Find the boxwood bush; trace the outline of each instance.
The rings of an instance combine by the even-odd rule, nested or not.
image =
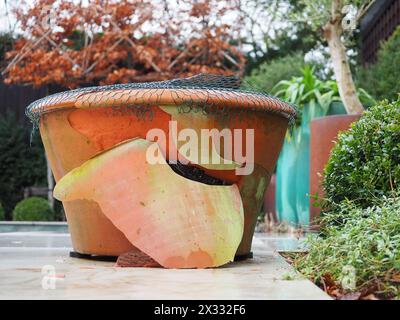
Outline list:
[[[47,221],[54,220],[54,212],[50,207],[48,203],[44,198],[36,197],[32,197],[23,200],[18,203],[14,209],[12,215],[14,221]]]
[[[333,149],[325,170],[323,183],[327,198],[330,202],[339,203],[346,199],[353,201],[355,205],[364,208],[370,206],[383,196],[400,189],[400,99],[391,103],[384,101],[371,108],[363,114],[360,120],[354,123],[349,130],[339,134],[338,141]]]

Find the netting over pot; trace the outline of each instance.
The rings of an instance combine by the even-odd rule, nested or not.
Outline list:
[[[296,115],[296,107],[290,104],[257,89],[247,83],[243,83],[240,79],[234,76],[225,76],[209,74],[200,74],[193,77],[154,82],[121,84],[82,88],[54,94],[38,100],[30,104],[26,110],[26,114],[36,127],[43,113],[71,107],[86,108],[109,107],[132,111],[138,115],[150,112],[150,107],[156,105],[175,105],[183,112],[197,111],[224,116],[230,116],[241,112],[256,111],[262,111],[279,114],[292,122]]]

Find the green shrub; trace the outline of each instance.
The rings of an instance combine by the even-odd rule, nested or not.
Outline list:
[[[39,134],[36,133],[30,146],[30,135],[31,125],[18,123],[15,116],[11,114],[6,115],[0,115],[0,201],[4,208],[7,217],[11,218],[11,213],[17,202],[23,199],[23,191],[25,187],[36,186],[46,186],[46,163],[44,149]]]
[[[3,207],[1,203],[0,204],[0,221],[6,220],[5,219],[5,212]]]
[[[272,92],[273,87],[280,81],[284,79],[290,79],[294,76],[301,76],[301,69],[306,65],[304,61],[304,54],[299,52],[294,54],[293,54],[274,59],[268,62],[263,63],[256,69],[251,72],[251,75],[245,78],[246,82],[268,92]]]
[[[363,297],[372,293],[379,298],[400,298],[400,129],[400,101],[390,103],[386,100],[366,111],[360,119],[352,125],[350,130],[340,133],[337,143],[333,149],[324,173],[324,186],[326,195],[324,211],[319,220],[320,230],[318,235],[309,236],[306,241],[309,251],[301,254],[294,254],[292,261],[295,267],[303,274],[322,287],[330,287],[329,293],[340,296],[351,293],[353,297]]]
[[[391,198],[384,197],[378,205],[363,209],[356,207],[353,202],[347,201],[342,202],[335,210],[326,214],[322,220],[323,229],[322,230],[323,236],[309,236],[306,241],[310,251],[305,254],[296,254],[293,260],[294,266],[303,274],[322,286],[326,281],[334,282],[340,289],[340,294],[354,292],[363,296],[373,292],[380,298],[400,298],[400,199],[397,195]],[[335,223],[339,217],[340,224]]]
[[[45,199],[38,197],[32,197],[23,200],[18,203],[12,213],[14,221],[47,221],[54,220],[54,213]]]
[[[399,79],[400,69],[400,28],[399,26],[392,35],[382,46],[378,52],[377,58],[377,62],[365,68],[361,68],[357,73],[356,79],[358,84],[364,88],[377,99],[381,100],[382,99],[396,100],[400,91],[400,83]]]
[[[333,149],[324,174],[324,186],[326,197],[330,202],[339,203],[347,198],[362,208],[368,207],[383,196],[400,189],[400,100],[391,103],[384,101],[366,111],[360,120],[354,123],[349,130],[339,134],[338,141]]]

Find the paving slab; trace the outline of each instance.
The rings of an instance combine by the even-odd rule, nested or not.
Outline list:
[[[278,251],[295,251],[303,249],[301,240],[285,235],[256,234],[253,243],[254,258],[229,264],[221,268],[207,269],[176,270],[157,268],[118,268],[111,262],[72,258],[68,254],[72,250],[69,234],[65,233],[39,232],[10,232],[0,234],[0,299],[181,299],[331,299],[328,295],[308,280],[295,273],[292,267],[279,255]]]

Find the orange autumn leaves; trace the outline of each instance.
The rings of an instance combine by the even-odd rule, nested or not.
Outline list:
[[[180,6],[172,6],[169,1],[90,0],[88,6],[83,6],[76,2],[65,0],[37,0],[32,4],[21,4],[15,12],[22,34],[15,42],[13,50],[6,53],[8,64],[4,74],[6,83],[24,83],[39,86],[55,84],[70,88],[93,84],[106,84],[161,80],[177,77],[189,76],[202,72],[224,74],[241,73],[244,67],[245,59],[238,46],[234,44],[240,29],[239,11],[234,0],[227,1],[227,6],[221,7],[216,0],[195,1],[189,0],[179,1]],[[229,20],[223,18],[234,11],[238,14],[233,14]]]

